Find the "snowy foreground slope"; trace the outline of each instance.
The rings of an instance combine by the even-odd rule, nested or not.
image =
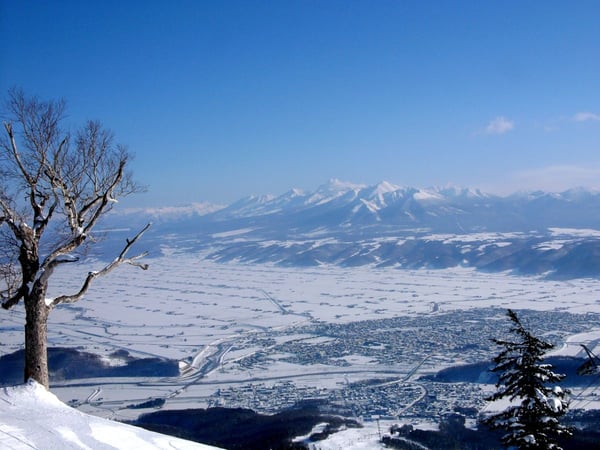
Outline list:
[[[141,450],[168,449],[208,450],[217,448],[143,430],[143,429],[88,415],[71,408],[66,405],[36,382],[31,381],[25,385],[0,389],[0,448],[13,450],[22,449],[58,450],[75,449],[97,450],[120,449],[136,449]]]

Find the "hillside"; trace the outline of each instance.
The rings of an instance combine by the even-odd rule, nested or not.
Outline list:
[[[51,450],[84,449],[105,450],[124,449],[153,450],[157,449],[208,450],[217,448],[143,430],[143,429],[88,415],[68,407],[40,385],[32,381],[28,384],[0,389],[0,448],[13,450],[28,449]]]

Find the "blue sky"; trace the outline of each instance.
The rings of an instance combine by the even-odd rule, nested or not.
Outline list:
[[[505,193],[521,189],[561,190],[573,186],[600,186],[600,1],[358,1],[352,0],[176,1],[66,1],[0,0],[0,94],[15,85],[43,98],[66,98],[69,108],[69,122],[76,125],[88,119],[100,119],[137,156],[132,166],[138,180],[150,187],[148,192],[129,201],[139,205],[176,205],[196,201],[228,203],[250,194],[281,193],[293,187],[311,190],[332,178],[371,185],[385,179],[395,184],[422,187],[451,184]]]

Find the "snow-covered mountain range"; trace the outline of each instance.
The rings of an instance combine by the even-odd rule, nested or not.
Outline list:
[[[600,232],[600,207],[600,192],[578,189],[557,193],[539,192],[522,192],[507,196],[486,194],[477,189],[449,187],[421,189],[397,186],[387,182],[369,186],[332,180],[310,192],[293,189],[279,196],[264,195],[246,197],[225,207],[204,206],[195,210],[188,208],[185,214],[177,214],[175,209],[163,212],[151,233],[153,242],[161,247],[206,251],[209,258],[221,261],[236,259],[251,262],[271,262],[287,265],[335,264],[348,266],[368,264],[414,268],[438,268],[468,266],[484,270],[510,270],[527,274],[547,274],[560,277],[600,276]],[[145,220],[152,220],[152,210],[145,214],[138,212],[112,218],[134,226]]]
[[[302,231],[326,228],[333,232],[339,232],[342,228],[349,232],[361,230],[367,227],[380,231],[417,228],[437,232],[467,233],[485,231],[522,231],[541,230],[553,227],[591,228],[600,227],[600,192],[581,189],[573,189],[560,193],[536,192],[520,192],[507,196],[500,196],[484,193],[478,189],[450,187],[420,189],[411,187],[400,187],[385,181],[373,186],[358,185],[333,179],[311,192],[293,189],[279,196],[267,195],[254,195],[243,198],[225,207],[203,203],[177,207],[128,210],[124,214],[157,218],[162,222],[178,222],[203,217],[203,221],[216,222],[226,227],[226,222],[259,222],[263,228],[273,230],[280,226],[291,226]]]

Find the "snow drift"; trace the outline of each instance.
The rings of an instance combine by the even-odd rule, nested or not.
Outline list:
[[[146,450],[165,449],[208,450],[217,448],[148,431],[132,426],[88,415],[69,407],[35,381],[31,381],[26,384],[13,387],[5,387],[0,390],[0,448],[13,450],[28,449],[52,450],[83,449],[87,450],[130,449]]]

